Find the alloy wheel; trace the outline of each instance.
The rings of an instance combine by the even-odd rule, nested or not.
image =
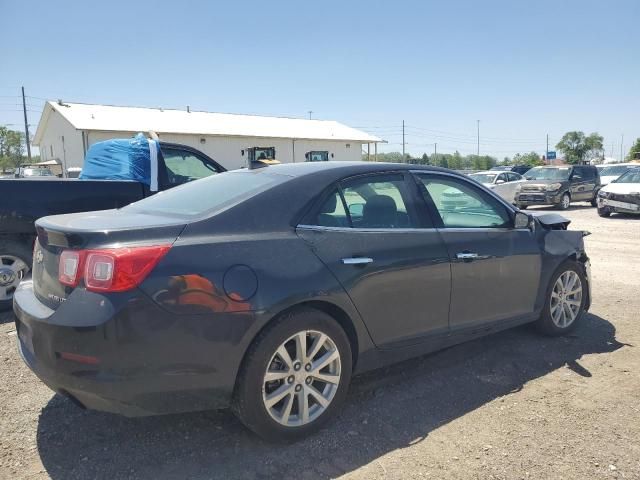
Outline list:
[[[550,307],[551,319],[556,326],[563,329],[569,327],[575,320],[580,312],[582,301],[582,294],[583,292],[581,279],[575,271],[571,270],[567,270],[559,276],[554,285],[551,295]]]
[[[269,362],[263,378],[262,395],[264,406],[273,420],[286,427],[298,427],[310,423],[321,415],[330,405],[339,387],[341,376],[341,365],[340,354],[334,341],[327,334],[314,330],[297,332],[280,345]]]
[[[0,301],[7,301],[11,300],[16,289],[21,280],[27,275],[30,269],[28,265],[24,261],[17,257],[12,255],[0,255]]]
[[[569,195],[565,194],[564,194],[562,198],[562,208],[564,209],[568,209],[570,205],[570,199]]]

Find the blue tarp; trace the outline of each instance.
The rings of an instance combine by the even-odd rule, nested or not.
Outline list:
[[[113,139],[93,144],[88,150],[86,154],[83,168],[79,179],[135,180],[150,186],[158,180],[152,178],[152,172],[157,174],[157,168],[152,168],[152,156],[155,161],[159,152],[159,146],[157,141],[149,141],[141,132],[134,137],[130,139]],[[156,151],[151,156],[150,145],[155,145]]]

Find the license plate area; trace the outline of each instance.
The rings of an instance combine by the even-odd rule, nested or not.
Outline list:
[[[613,207],[620,208],[632,211],[638,211],[640,208],[638,205],[630,203],[613,200],[609,200],[607,199],[603,202],[607,205]]]

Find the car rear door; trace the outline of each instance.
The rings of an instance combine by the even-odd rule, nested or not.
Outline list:
[[[416,209],[418,187],[409,174],[400,172],[360,176],[347,179],[331,188],[312,213],[297,229],[299,235],[310,244],[314,251],[344,287],[361,315],[376,345],[383,347],[400,346],[419,342],[428,336],[446,335],[448,331],[448,323],[451,277],[448,253],[440,235]]]
[[[513,229],[513,215],[510,209],[494,196],[461,177],[442,173],[416,173],[424,199],[445,242],[452,264],[452,283],[450,317],[450,327],[452,331],[533,314],[540,279],[541,253],[533,233],[528,229]],[[447,200],[455,192],[458,202],[452,203]]]

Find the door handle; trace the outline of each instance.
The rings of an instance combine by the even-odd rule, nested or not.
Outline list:
[[[349,258],[344,258],[342,259],[342,263],[346,265],[363,265],[368,264],[373,262],[373,259],[368,257],[353,257]]]
[[[456,254],[456,258],[460,260],[470,261],[479,258],[479,255],[477,253],[465,252],[461,252]]]

